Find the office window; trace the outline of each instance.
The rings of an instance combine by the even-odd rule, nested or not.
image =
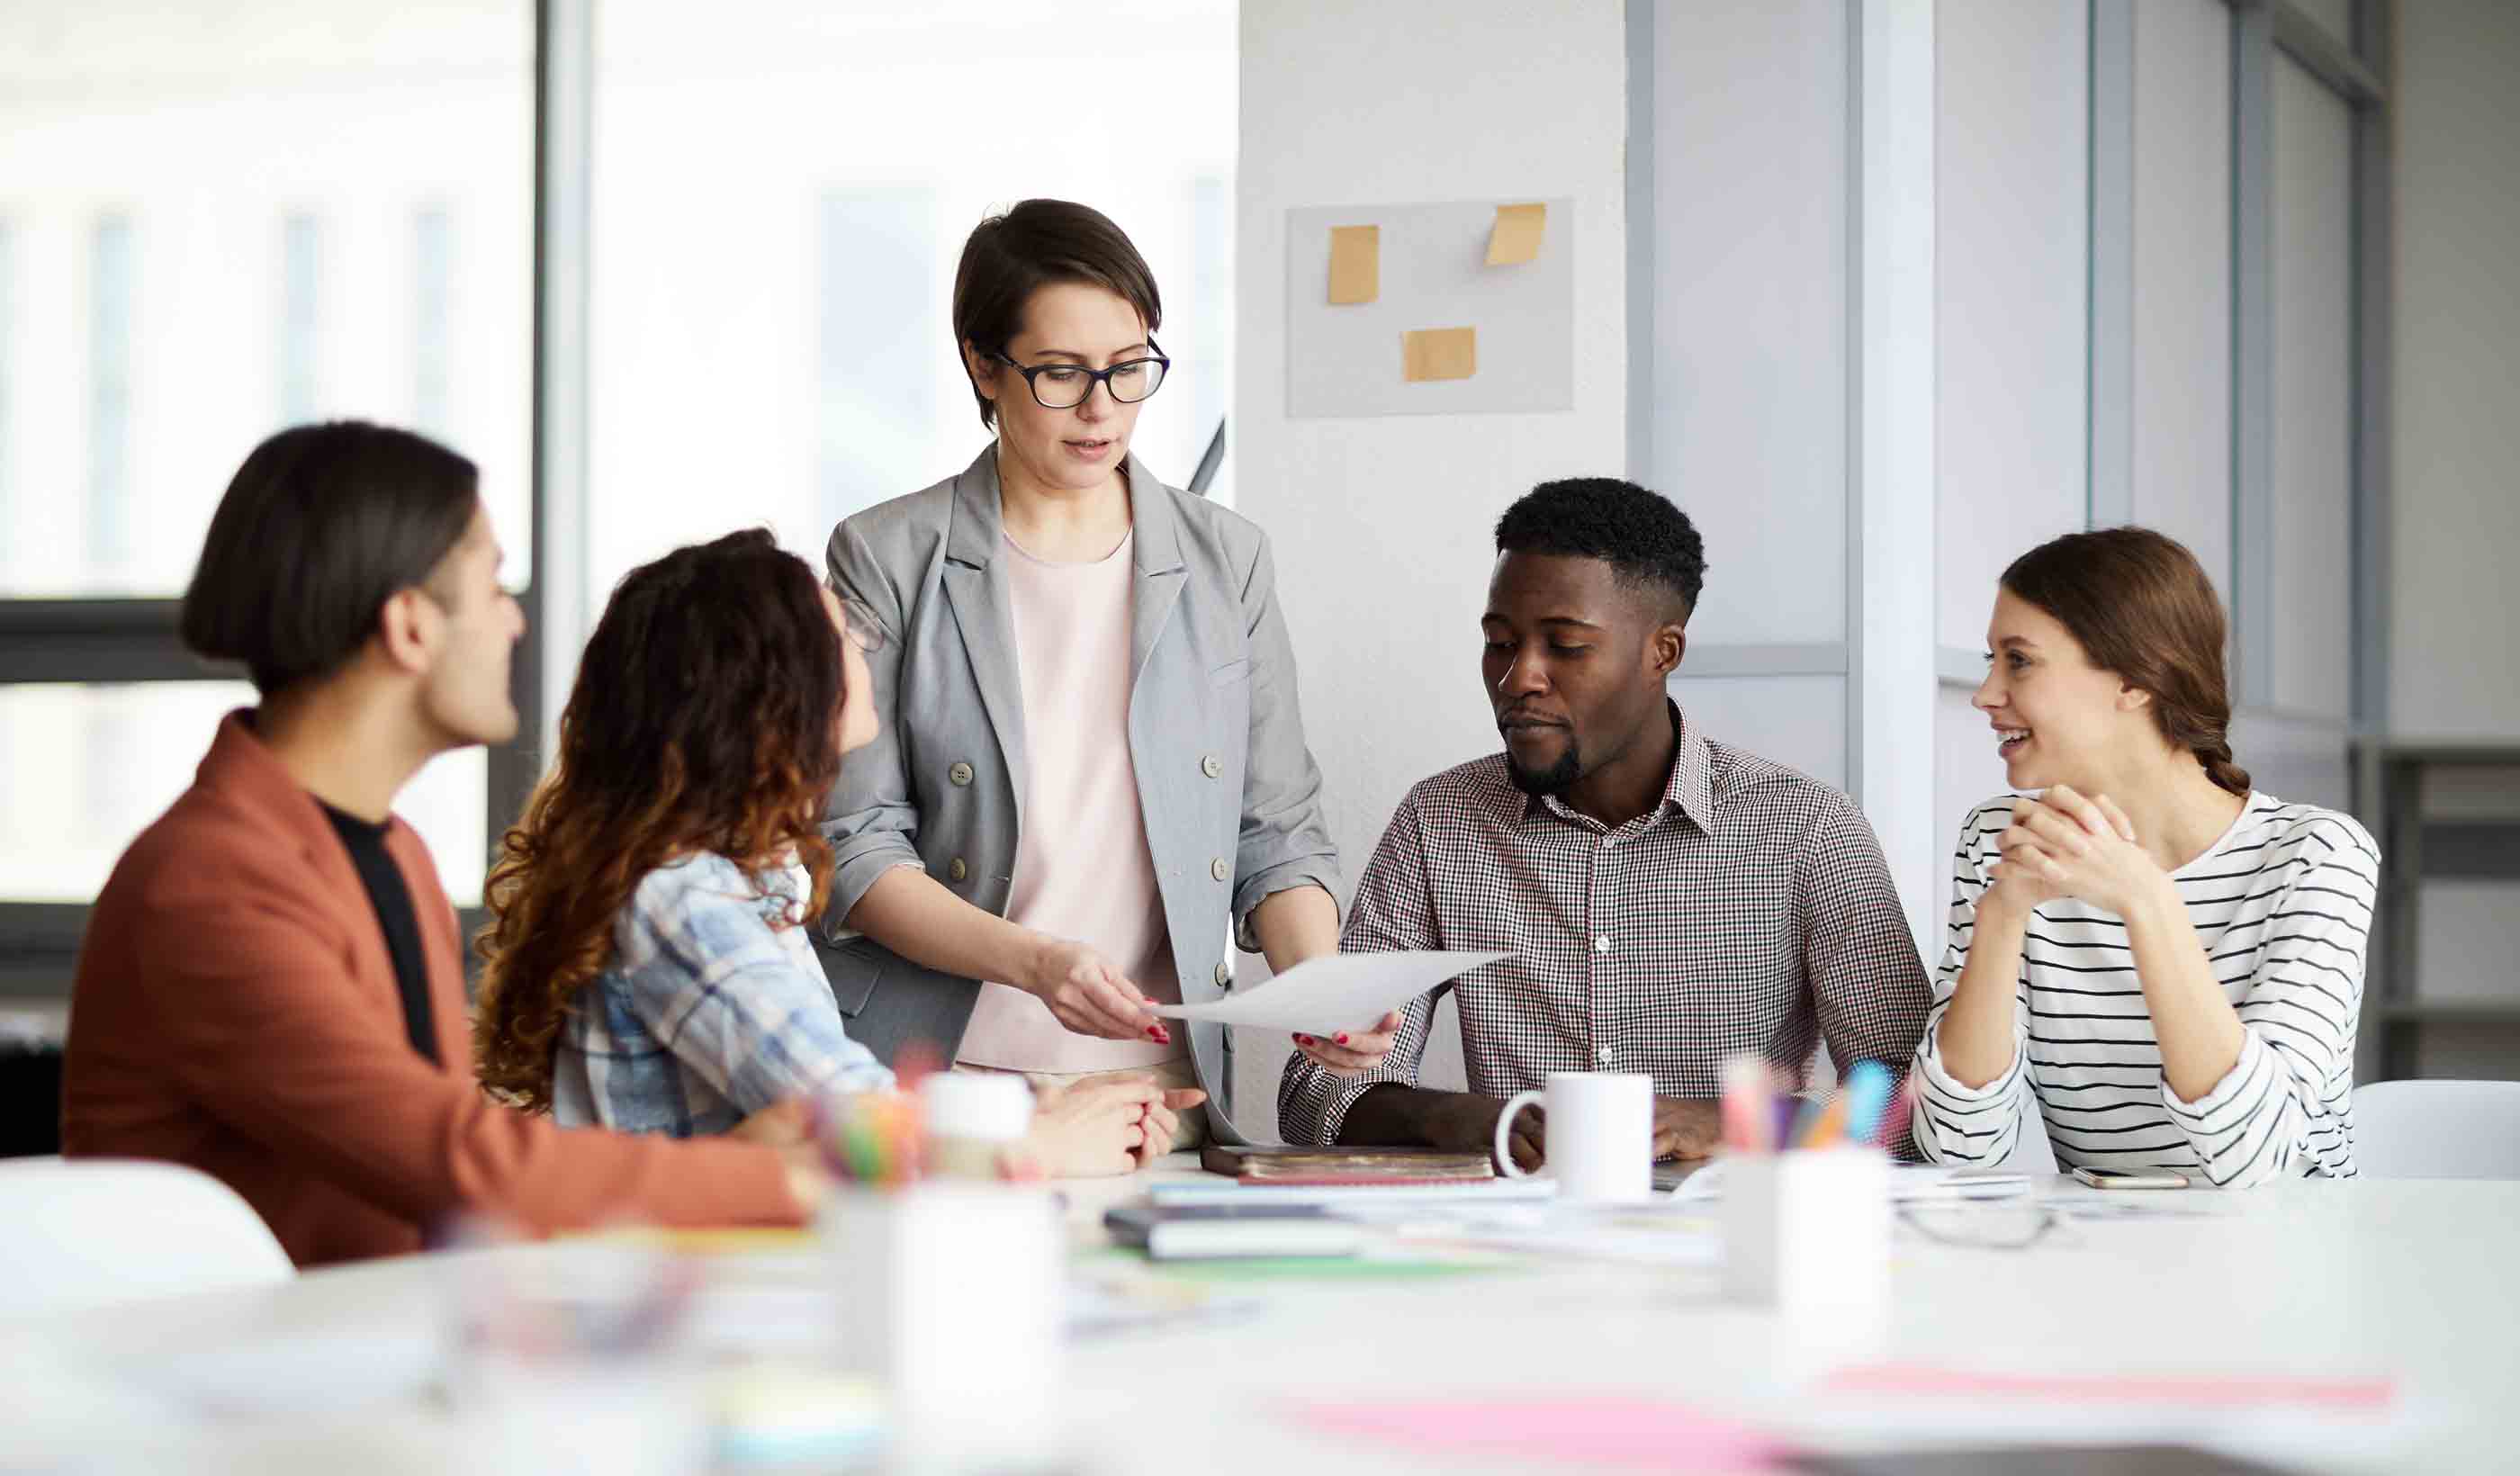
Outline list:
[[[2349,715],[2352,635],[2353,368],[2352,122],[2349,105],[2289,57],[2277,58],[2273,80],[2272,241],[2273,370],[2272,469],[2272,699],[2279,708],[2340,720]]]
[[[609,0],[597,11],[590,352],[588,602],[596,605],[626,569],[680,544],[760,524],[816,565],[836,518],[960,471],[986,443],[951,342],[949,289],[963,238],[989,211],[1036,195],[1083,201],[1112,216],[1148,257],[1164,296],[1161,342],[1177,370],[1141,417],[1135,450],[1158,477],[1186,484],[1231,400],[1232,209],[1237,112],[1237,7],[1225,0],[1153,7],[1105,1],[1052,9],[998,0],[923,8],[748,8],[699,23],[690,9],[650,0]]]
[[[83,902],[95,896],[123,846],[185,788],[223,712],[252,702],[251,689],[241,683],[0,686],[0,746],[11,758],[0,775],[0,896],[15,901]]]
[[[1936,40],[1935,176],[1937,569],[1937,642],[1972,654],[1982,649],[1998,577],[2010,560],[2035,545],[2088,525],[2088,16],[2084,5],[2015,0],[1946,0]]]
[[[89,254],[88,379],[88,451],[86,559],[92,568],[114,569],[130,559],[134,551],[130,531],[141,519],[132,474],[134,232],[130,219],[116,215],[100,219],[94,227]]]
[[[920,371],[951,339],[944,297],[951,283],[939,269],[934,193],[924,187],[829,192],[821,202],[817,258],[820,312],[817,426],[820,449],[820,521],[831,521],[918,481],[936,432],[939,407],[934,377]]]
[[[432,204],[422,208],[414,218],[413,243],[414,312],[412,380],[413,426],[436,438],[453,440],[450,400],[452,375],[450,326],[453,309],[454,242],[451,213],[445,206]]]
[[[1652,238],[1651,381],[1661,414],[1653,424],[1647,484],[1670,491],[1722,559],[1689,630],[1698,644],[1820,645],[1847,640],[1846,587],[1848,317],[1848,7],[1822,0],[1776,6],[1704,7],[1655,28]],[[1845,743],[1833,730],[1778,756],[1813,771]],[[1752,590],[1794,589],[1791,600],[1752,599]],[[1706,229],[1706,201],[1720,201],[1721,229]],[[1755,721],[1749,712],[1726,712],[1712,722]],[[1603,446],[1598,454],[1612,466],[1625,448]]]
[[[322,238],[320,222],[309,212],[292,212],[283,221],[282,234],[277,425],[304,424],[314,419],[318,400],[322,324]]]
[[[13,361],[16,338],[16,242],[12,222],[0,217],[0,588],[11,579],[19,538],[12,496],[16,481],[14,463],[17,438],[14,432],[15,380]]]
[[[1221,175],[1211,175],[1192,181],[1190,196],[1192,282],[1189,301],[1173,296],[1171,311],[1187,320],[1188,333],[1166,335],[1166,346],[1189,371],[1189,421],[1196,445],[1195,455],[1203,455],[1210,438],[1231,410],[1231,364],[1229,332],[1233,317],[1234,219],[1232,180]],[[1232,459],[1227,458],[1207,495],[1228,506],[1233,506]]]
[[[2134,164],[2130,512],[2135,521],[2177,537],[2193,551],[2228,601],[2232,589],[2231,470],[2230,17],[2222,0],[2167,0],[2134,8]]]
[[[187,10],[125,0],[84,0],[40,22],[0,28],[0,622],[17,601],[93,603],[97,636],[148,629],[126,603],[179,597],[226,481],[253,444],[291,421],[352,416],[434,431],[475,461],[513,569],[526,568],[531,399],[532,8],[513,0],[453,0],[417,10],[385,0],[258,0]],[[123,686],[11,684],[1,671],[0,903],[87,901],[121,846],[187,782],[219,714],[251,696],[232,681],[162,680]],[[428,837],[456,901],[477,899],[487,827],[485,765],[477,752],[431,764],[401,810]]]
[[[465,379],[442,376],[458,447],[483,467],[485,494],[513,553],[524,546],[531,394],[531,8],[510,0],[457,0],[417,10],[385,0],[344,0],[314,9],[292,0],[254,0],[191,11],[122,0],[83,0],[51,24],[14,27],[0,57],[0,187],[15,246],[18,308],[6,317],[7,360],[20,371],[10,412],[14,548],[0,598],[168,598],[180,593],[224,482],[253,444],[290,419],[352,415],[404,425],[416,419],[411,322],[415,216],[438,208],[483,244],[440,267],[442,363],[462,360]],[[23,375],[35,364],[60,367],[39,386]]]

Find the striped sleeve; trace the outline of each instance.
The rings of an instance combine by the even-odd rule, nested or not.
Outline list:
[[[2163,1106],[2193,1147],[2211,1182],[2234,1187],[2309,1173],[2353,1177],[2352,1139],[2348,1110],[2368,933],[2377,888],[2379,854],[2362,827],[2344,816],[2323,812],[2292,833],[2287,885],[2261,924],[2255,965],[2234,1006],[2246,1032],[2241,1054],[2229,1073],[2194,1103],[2181,1101],[2165,1078],[2159,1087]]]
[[[1994,840],[2012,821],[2008,799],[1981,804],[1963,821],[1954,858],[1954,875],[1946,943],[1932,985],[1933,1000],[1916,1052],[1912,1078],[1916,1086],[1911,1123],[1915,1147],[1927,1162],[1965,1166],[1990,1166],[2007,1159],[2017,1141],[2028,1089],[2024,1068],[2028,1006],[2016,996],[2014,1046],[2009,1063],[1995,1079],[1977,1088],[1965,1087],[1945,1070],[1939,1054],[1939,1027],[1948,1013],[1972,942],[1978,901],[1989,884],[1985,870]]]

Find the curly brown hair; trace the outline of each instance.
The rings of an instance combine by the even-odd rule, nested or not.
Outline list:
[[[476,1068],[483,1086],[502,1100],[530,1111],[549,1111],[558,1034],[578,994],[611,962],[615,921],[645,874],[683,856],[714,851],[754,874],[799,860],[813,878],[805,918],[824,908],[832,862],[816,823],[840,765],[838,719],[845,691],[840,640],[810,567],[757,528],[674,552],[624,576],[588,642],[560,728],[558,761],[501,843],[484,887],[493,919],[474,940],[484,966],[472,1031]]]

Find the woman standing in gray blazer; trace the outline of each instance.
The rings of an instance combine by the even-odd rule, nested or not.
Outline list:
[[[1222,1028],[1192,1026],[1183,1041],[1147,1005],[1215,999],[1231,985],[1229,935],[1281,969],[1337,949],[1334,850],[1320,809],[1321,777],[1306,745],[1267,538],[1250,521],[1158,482],[1128,449],[1140,409],[1165,379],[1156,284],[1127,236],[1097,210],[1037,199],[982,222],[966,244],[954,287],[953,329],[991,444],[960,474],[844,519],[828,544],[830,583],[888,627],[887,655],[873,671],[876,706],[892,721],[842,772],[823,827],[836,853],[824,960],[852,1035],[887,1059],[907,1042],[925,1042],[958,1067],[1020,1072],[1047,1086],[1128,1070],[1209,1091],[1209,1119],[1152,1120],[1140,1161],[1234,1129],[1216,1102],[1230,1067]],[[1362,1029],[1349,1044],[1370,1056],[1380,1038]]]

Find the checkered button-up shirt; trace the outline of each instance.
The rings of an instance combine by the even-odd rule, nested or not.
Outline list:
[[[1759,1051],[1799,1080],[1822,1038],[1835,1063],[1877,1058],[1903,1074],[1923,1027],[1931,993],[1875,834],[1850,798],[1798,773],[1704,737],[1673,709],[1679,748],[1660,803],[1615,830],[1549,797],[1529,798],[1510,784],[1502,753],[1424,780],[1404,799],[1362,878],[1342,940],[1343,953],[1429,949],[1511,952],[1411,1004],[1386,1063],[1370,1076],[1342,1081],[1299,1054],[1290,1059],[1280,1090],[1281,1131],[1293,1143],[1335,1143],[1354,1101],[1378,1083],[1416,1085],[1437,999],[1448,988],[1457,999],[1469,1090],[1497,1096],[1539,1086],[1551,1070],[1648,1071],[1660,1096],[1714,1098],[1726,1057]]]
[[[894,1076],[866,1047],[850,1039],[802,923],[812,882],[796,865],[751,876],[726,857],[704,851],[647,872],[614,921],[612,956],[601,973],[578,992],[556,1044],[552,1114],[559,1123],[685,1138],[725,1133],[753,1112],[796,1096],[883,1090]]]

